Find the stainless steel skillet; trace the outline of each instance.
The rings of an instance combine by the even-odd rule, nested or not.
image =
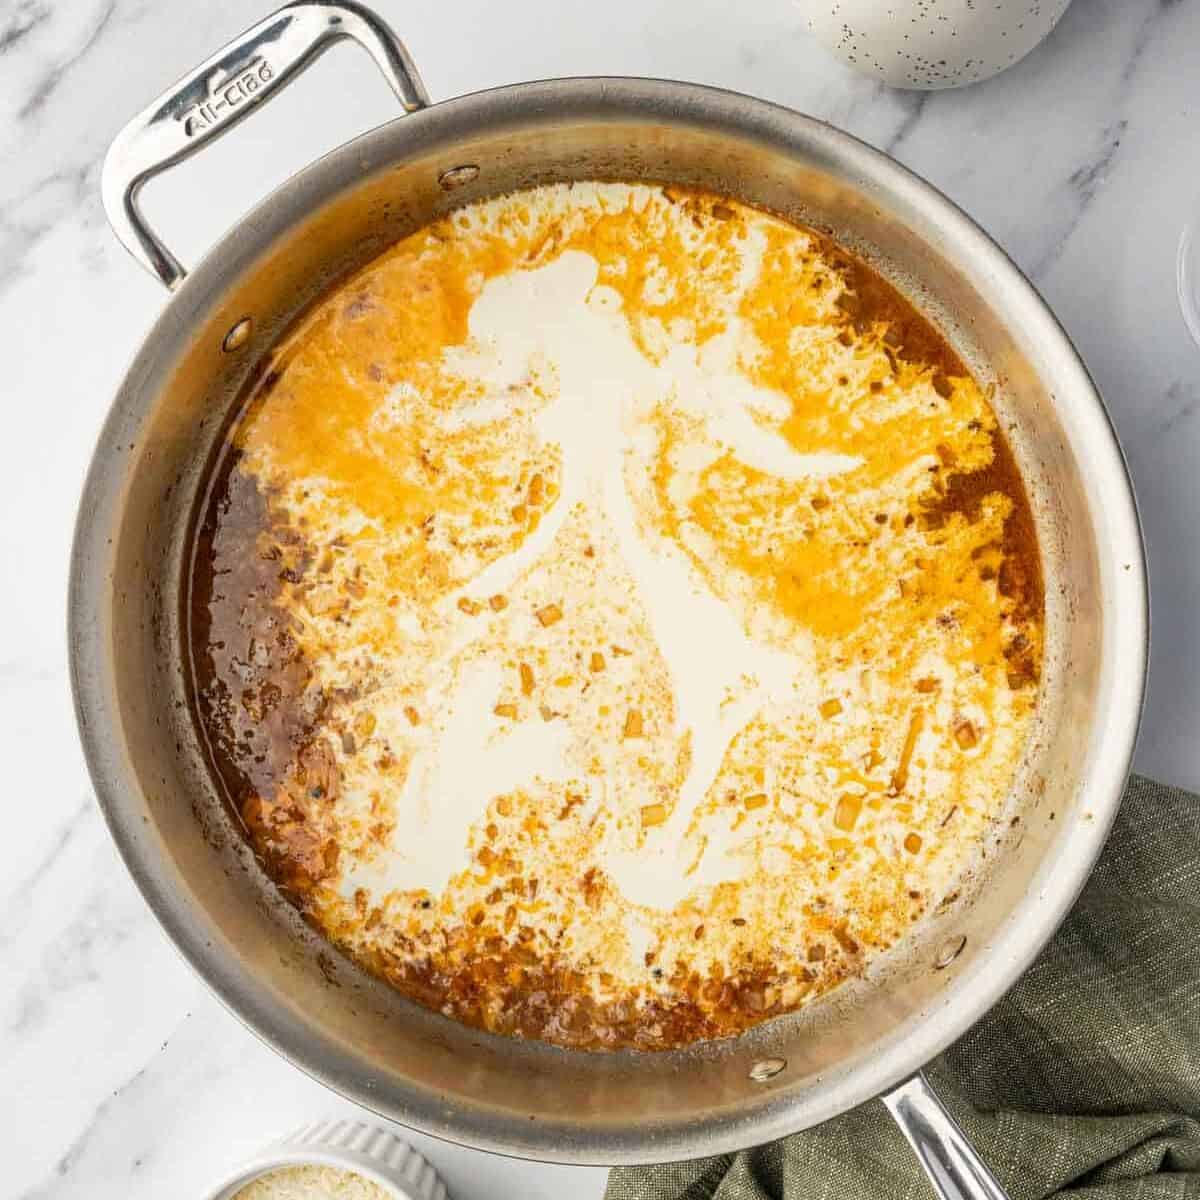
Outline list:
[[[805,1128],[881,1094],[946,1195],[999,1195],[920,1077],[919,1068],[975,1022],[1032,961],[1072,904],[1106,838],[1131,758],[1146,667],[1147,612],[1143,552],[1130,485],[1116,440],[1092,383],[1055,318],[1004,254],[943,196],[888,158],[825,124],[745,96],[681,83],[596,77],[521,84],[431,105],[402,45],[374,15],[355,4],[293,3],[255,26],[162,96],[118,135],[104,167],[104,202],[119,238],[173,293],[120,387],[91,464],[80,511],[71,571],[70,651],[78,720],[96,790],[123,857],[165,930],[226,1004],[266,1041],[311,1075],[389,1117],[439,1136],[507,1154],[578,1163],[652,1162],[734,1150]],[[1022,822],[993,848],[978,883],[854,986],[736,1040],[660,1055],[579,1053],[483,1035],[418,1008],[332,953],[276,894],[242,844],[212,783],[188,710],[181,639],[185,547],[198,489],[243,383],[297,313],[321,291],[404,234],[457,204],[542,182],[603,177],[704,186],[826,230],[862,254],[940,322],[959,350],[989,382],[1031,492],[1048,582],[1048,656],[1037,727],[1017,783]],[[140,218],[136,193],[147,179],[218,137],[338,39],[357,39],[385,73],[407,113],[308,166],[244,218],[189,275]]]

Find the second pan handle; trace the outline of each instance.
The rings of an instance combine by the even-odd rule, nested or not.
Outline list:
[[[407,113],[429,105],[428,94],[403,44],[380,18],[352,0],[296,0],[253,26],[163,93],[119,132],[106,154],[102,174],[102,197],[108,219],[117,236],[134,257],[169,289],[177,287],[187,272],[145,221],[138,203],[138,192],[150,178],[192,155],[231,128],[300,74],[334,43],[350,37],[369,52]]]
[[[961,1129],[942,1104],[923,1074],[917,1073],[881,1098],[909,1143],[941,1200],[1008,1200],[1007,1195],[972,1147]]]

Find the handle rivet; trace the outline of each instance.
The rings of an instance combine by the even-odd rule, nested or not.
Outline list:
[[[948,939],[940,948],[935,959],[935,968],[940,970],[946,968],[961,954],[966,944],[967,937],[960,935]]]
[[[472,164],[464,164],[443,171],[438,178],[439,185],[446,191],[452,191],[473,181],[480,175],[480,166]]]
[[[246,344],[250,337],[253,329],[253,323],[251,317],[244,317],[231,327],[223,339],[222,348],[226,353],[231,353],[239,349]]]
[[[760,1060],[754,1063],[747,1074],[752,1081],[762,1083],[770,1080],[782,1072],[787,1067],[787,1060],[780,1057],[773,1057]]]

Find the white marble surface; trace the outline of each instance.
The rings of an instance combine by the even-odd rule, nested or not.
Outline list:
[[[125,364],[165,299],[109,236],[98,201],[98,164],[117,126],[174,78],[267,9],[235,0],[0,0],[0,387],[6,434],[0,438],[0,552],[8,569],[0,597],[0,723],[4,752],[4,866],[0,876],[0,1194],[31,1198],[186,1198],[241,1155],[297,1122],[351,1107],[286,1066],[219,1007],[166,943],[118,862],[91,797],[70,714],[63,630],[67,550],[77,492],[97,428]],[[788,0],[611,0],[601,8],[550,1],[377,0],[408,42],[435,98],[519,79],[583,73],[645,74],[692,79],[758,94],[826,118],[890,151],[943,188],[995,235],[1033,277],[1063,318],[1104,390],[1136,476],[1151,553],[1155,646],[1139,769],[1171,781],[1200,787],[1200,646],[1194,617],[1200,605],[1200,358],[1177,313],[1173,279],[1176,239],[1200,195],[1200,5],[1167,0],[1077,0],[1051,39],[1010,73],[970,90],[926,96],[888,92],[833,63],[802,34],[802,12]],[[193,260],[251,200],[323,149],[394,114],[389,92],[347,48],[328,56],[295,88],[205,157],[148,190],[148,209],[185,260]],[[461,1199],[601,1195],[604,1173],[507,1162],[417,1138]]]

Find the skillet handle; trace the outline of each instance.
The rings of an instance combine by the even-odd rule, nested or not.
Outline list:
[[[146,223],[137,200],[141,188],[150,178],[191,156],[249,115],[255,108],[291,82],[335,42],[351,37],[369,52],[407,113],[427,106],[430,98],[403,44],[380,18],[352,0],[296,0],[253,26],[163,93],[120,131],[107,152],[102,171],[102,199],[111,226],[126,249],[170,290],[177,287],[187,272]]]
[[[976,1153],[957,1124],[943,1105],[923,1075],[919,1072],[881,1098],[917,1156],[925,1172],[941,1200],[1008,1200],[1007,1195]]]

